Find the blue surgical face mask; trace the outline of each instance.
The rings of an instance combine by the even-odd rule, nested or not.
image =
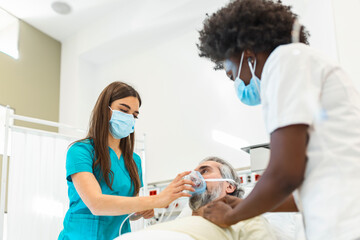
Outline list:
[[[196,184],[193,187],[195,191],[193,192],[189,191],[189,193],[193,195],[196,194],[202,194],[206,189],[206,182],[219,182],[224,181],[231,182],[235,184],[236,184],[235,180],[231,179],[218,178],[214,179],[204,179],[200,172],[196,171],[192,171],[189,175],[185,176],[185,179],[188,179],[194,182]]]
[[[234,83],[235,87],[235,90],[238,97],[244,104],[251,106],[259,105],[261,103],[260,92],[260,79],[255,75],[256,61],[255,59],[254,68],[252,65],[249,58],[248,63],[252,76],[252,77],[249,84],[245,85],[244,81],[240,79],[240,74],[243,60],[244,52],[243,52],[241,57],[240,64],[237,76]]]
[[[113,110],[109,107],[111,109],[112,113],[111,120],[110,118],[109,125],[109,130],[111,134],[115,139],[119,139],[124,138],[130,135],[130,134],[134,132],[134,128],[135,122],[134,116],[131,114],[127,114],[123,112],[117,110]]]

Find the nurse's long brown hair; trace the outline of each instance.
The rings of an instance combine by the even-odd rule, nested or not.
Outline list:
[[[116,100],[131,96],[136,97],[139,101],[139,106],[141,106],[141,100],[140,96],[136,90],[127,84],[122,82],[113,82],[103,90],[98,99],[92,112],[90,120],[89,130],[86,139],[92,139],[94,144],[95,153],[94,157],[93,170],[100,168],[101,177],[103,177],[108,187],[112,190],[112,186],[114,178],[114,174],[111,170],[111,164],[108,146],[109,122],[110,121],[109,106]],[[120,149],[127,169],[131,179],[131,185],[134,186],[134,195],[138,194],[141,185],[139,176],[137,166],[133,158],[135,139],[134,133],[132,133],[127,137],[120,139]]]

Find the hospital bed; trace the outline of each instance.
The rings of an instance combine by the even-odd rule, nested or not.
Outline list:
[[[149,220],[142,220],[141,224],[136,223],[136,221],[131,223],[133,233],[120,236],[118,239],[130,240],[135,239],[155,239],[159,240],[164,239],[192,239],[191,237],[177,232],[155,230],[149,231],[138,231],[154,224],[158,224],[191,215],[191,210],[188,204],[188,198],[180,198],[164,209],[155,209],[155,217]],[[258,144],[241,149],[250,154],[250,161],[251,165],[247,168],[236,169],[242,183],[241,184],[245,191],[245,197],[251,192],[267,166],[270,153],[269,144]],[[262,215],[268,220],[278,240],[305,240],[303,221],[300,213],[267,213]],[[171,180],[149,183],[147,195],[155,195],[162,191]]]
[[[301,215],[298,213],[267,213],[263,215],[269,223],[271,228],[274,232],[277,240],[306,240],[304,233]],[[161,230],[156,230],[138,231],[142,229],[140,228],[137,229],[132,229],[132,233],[123,235],[117,238],[117,240],[127,240],[140,239],[153,240],[172,239],[195,240],[186,234],[173,231]],[[172,220],[168,220],[165,218],[169,217],[169,214],[164,214],[163,220],[161,222],[161,213],[154,219],[148,221],[148,225],[143,228],[155,224],[160,224],[166,221],[170,221],[179,218],[185,217],[191,215],[191,210],[188,206],[184,206],[181,210],[173,211],[173,215],[169,218]],[[249,187],[245,190],[248,191]],[[166,213],[170,213],[167,210]],[[182,199],[181,201],[186,202]]]

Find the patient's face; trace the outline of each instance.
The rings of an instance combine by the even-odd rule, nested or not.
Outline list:
[[[189,204],[190,208],[194,211],[198,210],[201,207],[217,199],[224,197],[226,194],[226,186],[230,183],[224,182],[206,182],[206,191],[201,194],[196,194],[189,198]],[[211,161],[207,161],[201,164],[197,168],[193,169],[200,172],[205,179],[216,178],[222,178],[220,171],[221,164],[216,162]]]
[[[220,171],[221,164],[217,162],[211,161],[207,161],[202,163],[193,170],[198,171],[199,171],[203,177],[204,179],[221,178],[222,178]],[[221,186],[221,190],[219,198],[224,197],[226,194],[226,190],[225,192],[226,186],[228,183],[226,182],[206,182],[207,189],[209,192],[213,192],[219,188]]]

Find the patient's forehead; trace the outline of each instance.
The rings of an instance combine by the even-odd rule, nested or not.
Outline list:
[[[205,169],[211,172],[217,173],[220,174],[220,170],[221,164],[217,162],[213,161],[206,161],[201,163],[193,170],[198,171],[201,173],[202,172],[200,171]]]

